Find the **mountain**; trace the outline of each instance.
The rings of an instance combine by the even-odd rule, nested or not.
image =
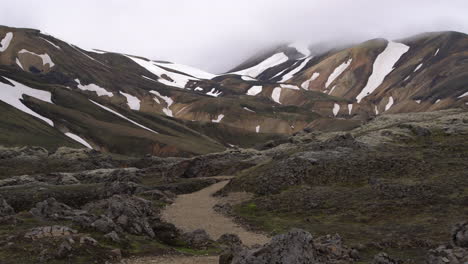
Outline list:
[[[468,38],[465,34],[454,32],[429,33],[394,41],[376,39],[345,47],[331,47],[327,49],[297,44],[282,45],[257,55],[227,73],[215,75],[187,66],[169,62],[155,61],[132,55],[95,50],[86,50],[33,29],[0,27],[0,106],[4,117],[0,122],[0,144],[7,146],[35,145],[53,149],[63,146],[87,146],[101,151],[129,155],[190,156],[221,151],[231,146],[247,147],[296,133],[304,129],[319,130],[351,129],[379,115],[391,113],[422,112],[462,107],[466,109],[468,100],[466,52],[468,48]]]

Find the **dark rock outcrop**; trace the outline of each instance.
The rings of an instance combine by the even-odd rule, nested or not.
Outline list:
[[[340,236],[329,236],[318,238],[314,240],[313,236],[309,233],[303,230],[298,229],[294,229],[287,233],[276,236],[270,242],[261,247],[251,249],[243,247],[239,247],[224,254],[221,258],[220,264],[265,264],[278,263],[299,264],[322,263],[348,263],[353,261],[351,250],[343,246]]]

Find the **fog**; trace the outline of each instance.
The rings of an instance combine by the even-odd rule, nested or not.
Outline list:
[[[468,32],[468,1],[464,0],[289,0],[109,0],[81,0],[77,1],[49,0],[38,1],[28,0],[2,0],[0,4],[0,24],[15,27],[36,28],[79,46],[138,55],[152,59],[173,61],[197,67],[215,73],[228,70],[261,50],[283,43],[300,41],[312,44],[321,42],[342,43],[358,42],[377,37],[392,39],[406,37],[423,32],[450,30]]]

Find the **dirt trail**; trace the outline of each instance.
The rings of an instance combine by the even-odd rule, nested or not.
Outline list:
[[[224,187],[230,181],[221,181],[197,192],[178,196],[173,204],[169,206],[163,211],[162,216],[165,221],[172,223],[184,231],[192,231],[198,229],[203,229],[209,234],[212,239],[216,240],[223,234],[228,233],[237,234],[245,245],[264,244],[270,240],[264,235],[247,231],[227,217],[214,211],[213,207],[220,202],[220,199],[211,195]]]
[[[224,177],[225,181],[219,182],[197,192],[178,196],[173,204],[167,207],[162,213],[162,218],[166,221],[174,224],[180,229],[184,231],[192,231],[198,229],[203,229],[209,234],[212,239],[216,240],[223,234],[228,233],[237,234],[245,245],[263,244],[268,242],[269,240],[266,236],[248,231],[235,223],[229,218],[214,211],[213,207],[222,201],[236,202],[234,200],[242,200],[245,196],[239,193],[225,199],[214,197],[212,195],[225,186],[229,181],[229,177]],[[157,257],[151,257],[128,259],[122,262],[128,264],[219,264],[219,256],[159,256]]]

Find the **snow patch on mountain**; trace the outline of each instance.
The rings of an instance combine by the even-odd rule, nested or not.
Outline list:
[[[392,96],[391,97],[390,95],[389,100],[386,106],[385,107],[385,111],[389,110],[393,105],[394,104],[394,100]]]
[[[306,57],[310,56],[311,55],[311,51],[309,49],[307,44],[302,42],[296,42],[288,45],[288,47],[293,48],[295,48],[298,52],[302,54]]]
[[[256,133],[259,133],[260,131],[260,125],[257,125],[255,129],[256,129]]]
[[[20,54],[22,54],[27,53],[32,55],[40,57],[42,59],[43,65],[44,65],[48,64],[50,68],[54,67],[55,65],[52,61],[49,55],[45,53],[46,54],[37,54],[33,52],[29,51],[25,49],[23,49],[18,52]]]
[[[351,65],[352,59],[351,57],[350,59],[344,62],[336,68],[335,69],[330,75],[325,85],[326,88],[338,77]]]
[[[67,43],[68,45],[83,55],[91,60],[96,62],[108,68],[110,68],[109,66],[99,61],[94,58],[83,52],[82,51],[81,49],[73,45],[74,44]]]
[[[378,115],[379,113],[378,108],[379,107],[375,106],[375,114]]]
[[[285,84],[280,84],[281,87],[286,89],[299,90],[301,89],[299,87],[295,85]]]
[[[82,138],[77,135],[70,132],[68,132],[64,134],[66,135],[66,136],[81,144],[90,149],[93,149],[91,145],[88,143]]]
[[[153,62],[131,56],[125,55],[125,56],[133,61],[150,72],[154,74],[159,77],[158,82],[168,85],[184,89],[189,80],[194,80],[199,80],[198,79],[181,74],[169,71],[162,68]],[[161,77],[164,75],[168,76],[172,81],[167,80]]]
[[[17,57],[16,59],[16,63],[23,71],[24,69],[21,63]]]
[[[20,83],[14,81],[10,79],[3,77],[8,81],[13,84],[13,86],[0,82],[0,89],[1,91],[0,96],[0,100],[6,103],[23,112],[38,118],[44,121],[48,124],[53,127],[54,125],[53,121],[45,117],[40,115],[32,110],[22,103],[23,95],[25,94],[45,102],[53,104],[51,100],[52,97],[50,92],[31,88]]]
[[[159,66],[164,67],[187,74],[196,78],[203,79],[212,79],[218,76],[214,74],[206,72],[202,70],[186,65],[181,64],[169,63],[154,62],[155,64]]]
[[[39,38],[43,40],[57,49],[61,50],[60,46],[59,46],[48,40],[42,37]]]
[[[421,102],[421,100],[415,100],[416,103],[420,104]]]
[[[247,91],[247,95],[254,96],[262,92],[262,86],[253,86]]]
[[[96,92],[98,96],[106,96],[113,97],[113,93],[111,92],[109,92],[105,89],[95,84],[82,85],[79,79],[75,79],[75,83],[76,81],[78,83],[77,87],[81,90],[88,91],[92,91]]]
[[[438,48],[434,54],[433,56],[437,56],[440,50],[440,48]]]
[[[261,73],[270,68],[274,67],[287,61],[288,61],[288,57],[282,52],[281,53],[277,53],[258,64],[249,68],[235,72],[230,73],[232,74],[236,74],[245,76],[249,76],[253,78],[255,78],[261,74]]]
[[[0,42],[0,52],[3,52],[7,50],[10,44],[13,37],[14,36],[12,32],[7,32],[5,36]]]
[[[340,108],[340,105],[336,103],[334,103],[334,105],[333,110],[332,110],[335,117],[336,117],[339,112]]]
[[[89,100],[89,101],[103,109],[114,114],[115,115],[137,126],[144,129],[154,133],[159,134],[159,133],[138,123],[130,119],[115,111],[107,107],[96,102],[92,100]]]
[[[420,63],[414,70],[414,72],[418,71],[423,65],[423,63]]]
[[[243,107],[244,110],[255,113],[256,112],[246,107]]]
[[[200,87],[197,87],[193,90],[196,91],[203,91],[204,89]]]
[[[249,76],[241,76],[241,79],[245,81],[256,81],[258,80]]]
[[[351,115],[353,107],[353,104],[348,104],[348,109],[349,115]]]
[[[297,67],[283,76],[281,80],[278,82],[284,82],[289,80],[294,77],[294,75],[301,71],[307,64],[312,58],[311,56],[310,58],[308,58],[304,59],[302,63]]]
[[[465,92],[465,93],[457,97],[458,98],[464,98],[462,97],[468,96],[468,92]]]
[[[140,105],[141,101],[136,97],[130,94],[119,91],[121,92],[119,93],[126,97],[127,101],[127,105],[128,105],[130,109],[139,111],[140,109]]]
[[[311,82],[317,79],[320,75],[320,73],[316,72],[314,72],[309,80],[305,81],[301,86],[303,89],[308,90],[309,87]]]
[[[222,91],[219,91],[215,89],[217,88],[213,88],[208,92],[205,94],[213,97],[217,97],[222,94]]]
[[[171,109],[170,111],[170,107],[173,103],[174,102],[173,99],[167,96],[164,96],[159,93],[159,92],[152,90],[154,91],[150,91],[150,93],[154,94],[166,102],[166,108],[163,108],[163,112],[168,116],[173,117],[173,113]]]
[[[376,60],[374,61],[372,74],[369,78],[367,83],[360,93],[356,98],[358,103],[365,97],[371,94],[381,85],[387,75],[394,69],[394,65],[398,62],[402,55],[408,51],[410,47],[404,44],[389,41],[385,50],[377,56]]]
[[[281,104],[280,101],[281,92],[282,88],[278,87],[277,87],[273,89],[271,97],[273,100],[279,104]]]
[[[220,123],[221,121],[224,117],[224,115],[223,114],[219,114],[217,118],[218,119],[213,119],[212,122],[215,123]]]
[[[328,93],[329,95],[333,92],[336,87],[336,85],[334,85]]]

